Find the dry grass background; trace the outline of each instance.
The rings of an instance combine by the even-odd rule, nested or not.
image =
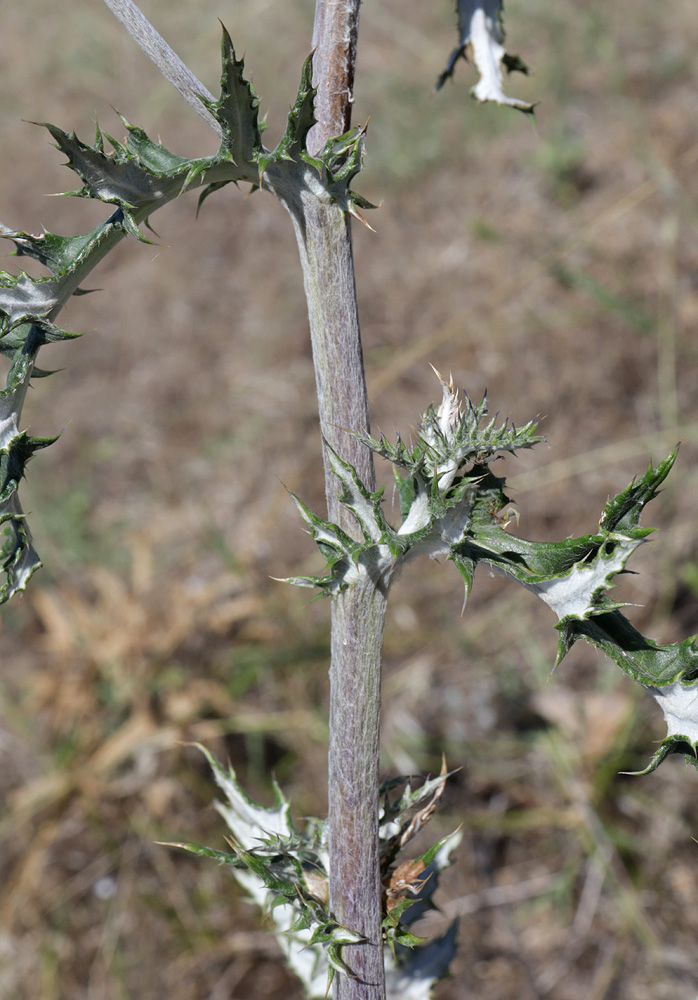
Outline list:
[[[290,225],[271,198],[227,190],[208,202],[195,223],[193,199],[184,198],[154,219],[161,246],[122,245],[93,276],[101,293],[77,300],[61,319],[86,337],[45,351],[43,366],[63,369],[30,394],[24,418],[35,434],[65,429],[59,442],[33,462],[23,495],[46,566],[22,599],[3,609],[0,637],[0,995],[5,1000],[243,1000],[301,996],[260,923],[223,870],[158,847],[155,841],[185,838],[220,847],[223,835],[203,761],[181,742],[199,738],[232,762],[252,793],[265,798],[273,771],[302,815],[324,812],[327,607],[268,579],[319,566],[282,483],[319,507],[323,491],[305,312]],[[637,626],[666,642],[697,631],[698,301],[696,60],[698,23],[690,0],[635,3],[632,13],[597,0],[569,7],[538,0],[508,10],[509,43],[535,70],[511,88],[540,101],[536,120],[469,102],[467,66],[437,99],[430,88],[455,38],[451,5],[388,1],[363,7],[355,120],[371,117],[367,163],[357,189],[384,206],[370,218],[378,233],[354,232],[374,427],[408,431],[437,390],[427,360],[519,422],[543,413],[547,444],[506,465],[526,536],[553,539],[592,529],[607,497],[683,438],[677,469],[644,520],[663,529],[634,561],[639,574],[621,586]],[[463,619],[459,581],[446,567],[422,566],[397,584],[385,641],[384,772],[435,772],[442,749],[457,772],[438,820],[440,833],[464,823],[465,839],[428,931],[461,914],[460,950],[453,977],[438,988],[440,999],[694,1000],[698,989],[697,775],[676,758],[645,779],[618,775],[644,764],[663,728],[649,699],[591,649],[576,649],[550,681],[556,634],[549,614],[511,586],[481,574]],[[178,152],[210,151],[213,140],[97,2],[26,0],[0,10],[0,219],[15,228],[77,232],[104,216],[100,206],[42,196],[75,185],[42,133],[20,119],[48,120],[88,138],[94,117],[120,135],[111,104]],[[216,90],[219,15],[245,55],[274,136],[279,133],[310,41],[311,1],[151,0],[142,6],[200,77]]]

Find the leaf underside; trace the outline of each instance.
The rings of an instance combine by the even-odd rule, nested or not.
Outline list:
[[[492,101],[532,115],[536,106],[525,101],[507,96],[503,89],[503,69],[508,73],[517,71],[528,75],[528,68],[520,58],[507,52],[504,47],[503,0],[457,0],[456,5],[458,20],[459,42],[451,54],[444,69],[436,82],[436,90],[441,89],[447,80],[453,76],[456,65],[460,59],[467,60],[467,52],[471,51],[473,60],[479,74],[478,82],[471,90],[471,95],[480,102]]]

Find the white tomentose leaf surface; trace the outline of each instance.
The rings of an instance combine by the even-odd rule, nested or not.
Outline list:
[[[593,562],[579,564],[575,564],[570,572],[565,575],[533,584],[524,584],[528,589],[542,599],[555,613],[559,619],[570,616],[584,619],[591,610],[594,594],[607,588],[611,577],[622,570],[627,558],[641,542],[623,540],[617,544],[611,556],[605,556],[600,553]]]
[[[691,685],[684,685],[678,681],[663,687],[656,687],[644,686],[662,709],[668,729],[668,737],[683,737],[694,745],[698,744],[698,682]]]
[[[426,486],[421,478],[417,476],[417,492],[411,504],[407,515],[405,519],[398,530],[398,534],[405,535],[419,531],[431,523],[431,515],[429,505],[429,495]]]

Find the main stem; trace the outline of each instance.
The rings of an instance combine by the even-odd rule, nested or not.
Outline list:
[[[381,892],[378,851],[378,806],[381,656],[386,597],[383,587],[368,583],[344,590],[333,602],[332,611],[329,772],[330,906],[338,922],[364,935],[365,944],[344,947],[342,956],[353,975],[336,977],[335,1000],[384,1000],[385,992],[381,927]],[[322,435],[342,459],[353,464],[368,489],[376,488],[372,454],[354,435],[369,432],[368,404],[358,316],[350,221],[334,204],[314,201],[305,204],[303,234],[297,225],[310,323]],[[328,139],[349,130],[358,29],[359,0],[317,0],[313,40],[317,124],[311,134],[311,152],[319,151]],[[325,481],[329,518],[353,533],[357,529],[337,500],[337,482],[325,460]]]

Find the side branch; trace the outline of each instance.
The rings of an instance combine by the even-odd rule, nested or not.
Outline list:
[[[194,75],[152,25],[132,0],[104,0],[105,3],[163,75],[178,91],[196,112],[218,135],[222,137],[222,130],[220,125],[204,106],[196,95],[200,95],[211,101],[216,100],[200,80]]]

